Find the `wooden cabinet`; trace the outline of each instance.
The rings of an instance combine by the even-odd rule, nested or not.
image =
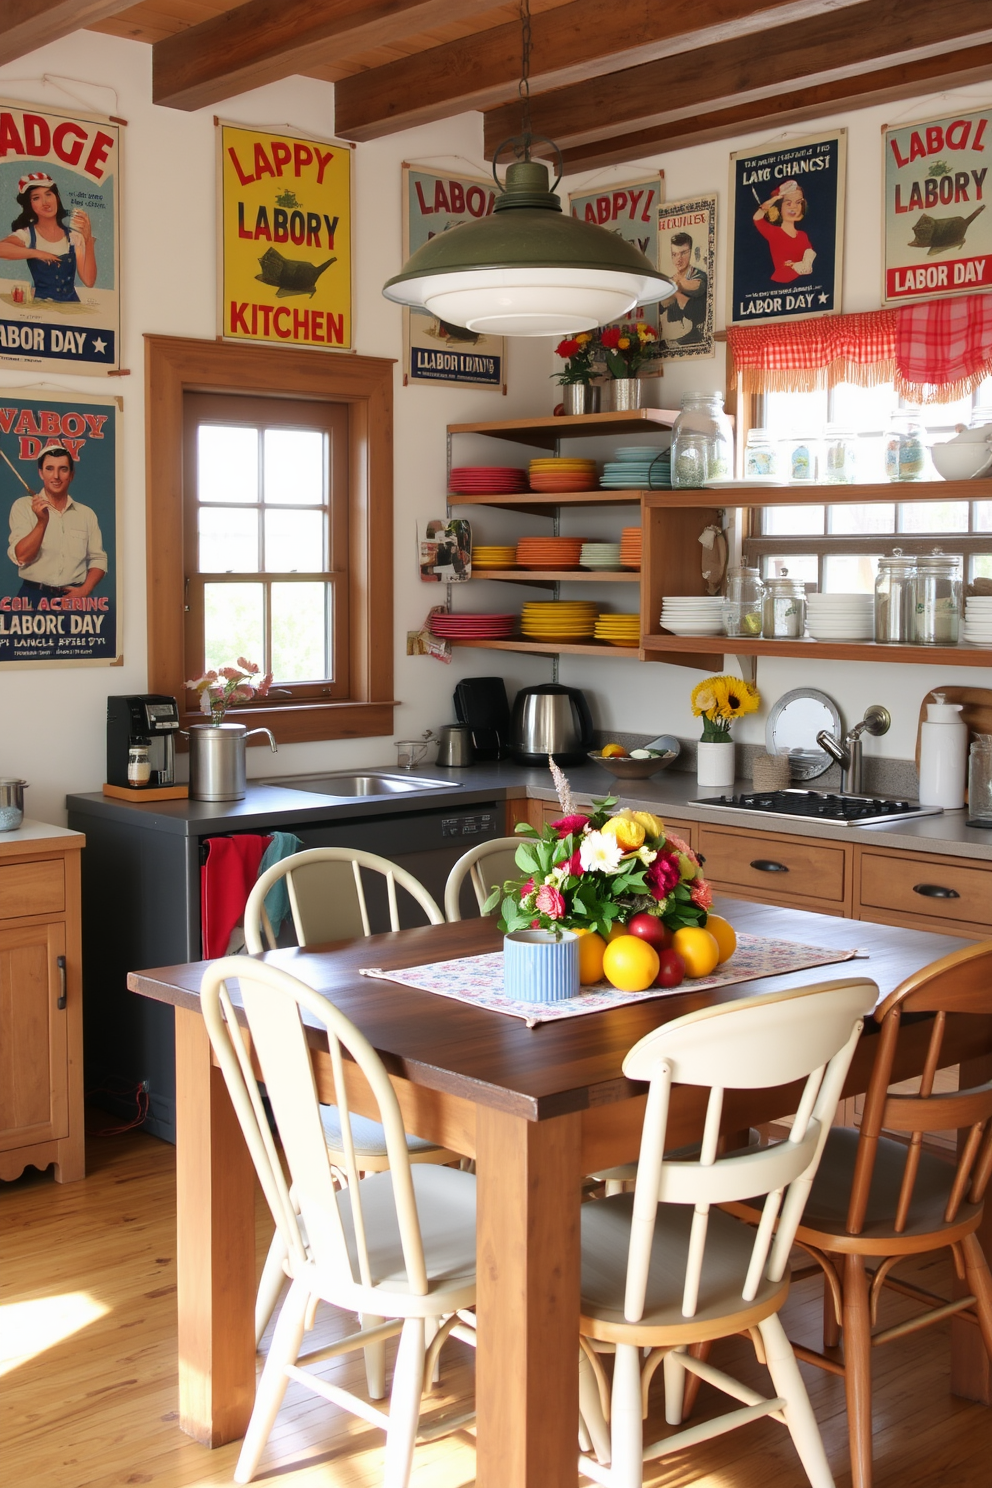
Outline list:
[[[980,938],[992,936],[992,863],[918,853],[900,853],[889,850],[859,847],[857,853],[857,917],[873,921]]]
[[[0,837],[0,1180],[16,1178],[28,1165],[43,1169],[53,1162],[57,1181],[72,1181],[84,1177],[84,1158],[79,866],[83,835],[28,822],[20,831]]]
[[[755,832],[729,827],[714,827],[704,823],[698,827],[697,849],[705,860],[704,873],[716,891],[755,901],[809,909],[841,916],[852,914],[852,846],[772,832]]]

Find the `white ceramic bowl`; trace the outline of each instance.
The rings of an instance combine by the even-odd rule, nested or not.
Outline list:
[[[970,430],[967,434],[983,436],[981,438],[964,440],[962,435],[955,440],[934,444],[930,447],[933,464],[944,480],[957,480],[972,479],[987,473],[992,463],[992,450],[986,442],[983,430]]]

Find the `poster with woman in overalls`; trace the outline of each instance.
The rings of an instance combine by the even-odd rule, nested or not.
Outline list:
[[[118,368],[119,325],[117,184],[120,141],[119,123],[90,116],[54,114],[0,103],[0,365],[100,374]]]

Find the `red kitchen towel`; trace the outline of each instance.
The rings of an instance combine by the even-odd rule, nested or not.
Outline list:
[[[260,861],[272,837],[252,834],[239,834],[206,839],[207,858],[201,869],[201,922],[202,954],[207,960],[225,956],[232,931],[243,915],[247,900],[257,878]]]
[[[913,402],[949,402],[964,397],[992,373],[992,295],[982,294],[927,302],[901,307],[898,313],[896,337],[897,390]]]

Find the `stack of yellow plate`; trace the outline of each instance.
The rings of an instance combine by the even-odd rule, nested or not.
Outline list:
[[[640,637],[640,616],[636,613],[600,613],[596,620],[594,633],[597,640],[605,641],[616,646],[637,647]]]
[[[529,481],[532,490],[544,492],[574,492],[598,489],[598,468],[595,460],[576,458],[557,458],[547,457],[531,460],[529,467]]]
[[[516,563],[516,551],[514,545],[485,545],[475,544],[472,551],[472,561],[473,567],[481,569],[500,569],[514,567]]]
[[[546,641],[581,641],[592,637],[598,612],[598,604],[594,602],[577,601],[573,602],[534,602],[523,605],[521,617],[521,632],[528,639]]]

